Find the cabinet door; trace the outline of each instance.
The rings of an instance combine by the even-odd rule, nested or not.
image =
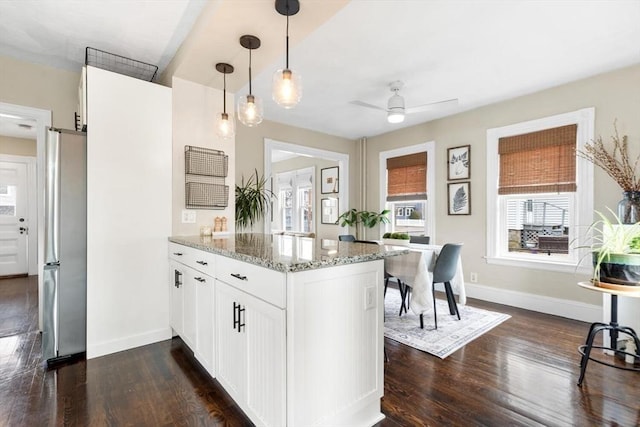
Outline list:
[[[243,333],[238,332],[238,315],[244,315],[237,308],[242,302],[243,296],[242,292],[220,281],[216,281],[215,288],[215,332],[217,353],[216,362],[216,377],[226,390],[241,407],[245,398],[246,364],[246,339]]]
[[[285,310],[276,307],[252,296],[246,295],[243,301],[245,327],[241,329],[246,337],[247,362],[246,405],[246,412],[252,420],[261,420],[255,424],[269,426],[285,426],[286,408],[285,390],[286,384],[285,371],[286,367]]]
[[[214,304],[214,279],[208,275],[196,273],[195,277],[196,285],[196,294],[197,298],[196,305],[196,347],[195,356],[210,374],[214,377],[214,314],[213,310]]]
[[[177,335],[183,335],[183,294],[184,272],[184,266],[174,261],[170,261],[169,278],[171,303],[170,310],[171,310],[170,317],[170,325]]]
[[[199,283],[194,279],[199,273],[188,267],[184,267],[183,286],[183,333],[181,336],[184,341],[192,350],[196,350],[196,332],[197,328],[196,317],[196,303],[197,299],[196,290],[196,285]]]

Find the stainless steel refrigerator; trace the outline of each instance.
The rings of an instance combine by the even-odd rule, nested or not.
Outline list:
[[[87,210],[86,183],[86,133],[50,128],[47,133],[46,145],[45,188],[45,247],[43,277],[43,331],[42,340],[43,358],[50,363],[66,359],[86,351],[86,214]]]

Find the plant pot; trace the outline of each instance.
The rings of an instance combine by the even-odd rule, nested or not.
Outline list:
[[[383,238],[383,244],[387,245],[402,246],[409,246],[410,242],[410,240],[399,239]]]
[[[601,282],[619,285],[632,286],[640,286],[640,254],[610,254],[609,256],[605,256],[600,263],[599,268],[599,279]],[[597,267],[598,259],[598,253],[593,251],[593,265]]]

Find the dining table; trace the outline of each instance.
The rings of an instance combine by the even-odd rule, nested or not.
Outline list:
[[[385,274],[395,278],[411,288],[410,308],[417,316],[433,309],[433,272],[437,258],[442,248],[440,245],[409,244],[409,252],[401,255],[385,258]],[[454,292],[458,294],[458,304],[466,305],[466,295],[461,257],[459,257],[455,274],[450,283]]]

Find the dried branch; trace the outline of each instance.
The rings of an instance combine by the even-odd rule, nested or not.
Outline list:
[[[636,176],[637,167],[640,160],[640,154],[631,165],[631,163],[628,151],[628,139],[626,134],[620,138],[617,130],[616,121],[614,121],[615,134],[611,137],[613,144],[613,149],[609,152],[600,137],[590,143],[585,144],[584,150],[576,150],[577,155],[588,160],[605,171],[624,191],[640,191],[640,177]]]

